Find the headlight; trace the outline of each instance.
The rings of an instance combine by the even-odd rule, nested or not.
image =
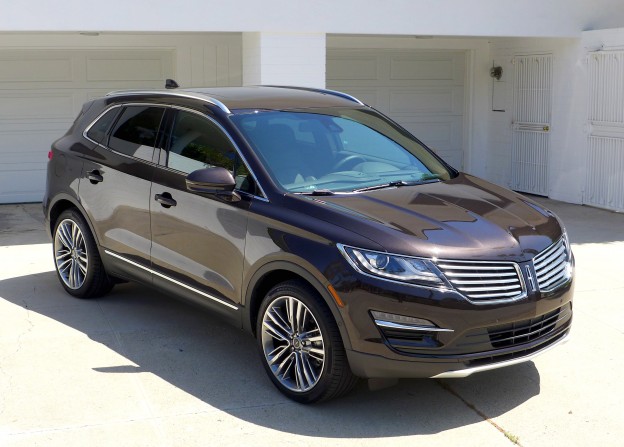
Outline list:
[[[338,244],[338,247],[349,263],[357,270],[361,272],[384,278],[397,281],[429,285],[443,285],[444,281],[436,274],[431,262],[425,259],[399,256],[386,253],[367,250],[346,246]]]

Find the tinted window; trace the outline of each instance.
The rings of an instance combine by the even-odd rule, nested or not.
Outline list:
[[[238,189],[253,193],[253,183],[248,170],[229,139],[218,126],[202,116],[192,113],[181,111],[176,115],[171,136],[170,148],[168,154],[167,166],[171,168],[186,174],[199,169],[214,167],[222,167],[231,171],[236,179]]]
[[[114,150],[127,155],[151,161],[154,147],[164,109],[156,107],[136,106],[129,106],[124,109],[113,130],[108,143],[109,147]]]
[[[120,110],[121,109],[117,107],[112,109],[107,112],[96,121],[86,134],[92,140],[98,143],[102,142],[108,130],[111,126]]]

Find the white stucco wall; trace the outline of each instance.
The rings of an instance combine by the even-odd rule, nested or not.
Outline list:
[[[316,32],[333,33],[456,36],[526,36],[563,37],[578,36],[581,31],[624,26],[624,8],[621,0],[526,0],[522,1],[490,0],[323,0],[310,1],[274,0],[241,0],[228,2],[209,0],[110,0],[106,3],[90,0],[65,0],[61,3],[44,0],[0,0],[0,31],[140,31],[144,32],[245,31]]]

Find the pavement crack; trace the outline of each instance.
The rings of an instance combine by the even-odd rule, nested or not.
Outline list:
[[[509,441],[515,445],[522,447],[522,445],[519,441],[519,437],[510,432],[506,430],[490,418],[482,411],[475,406],[475,405],[468,401],[456,391],[447,383],[441,380],[437,379],[436,381],[440,387],[463,402],[464,404],[478,415],[485,421],[491,425],[504,435]]]

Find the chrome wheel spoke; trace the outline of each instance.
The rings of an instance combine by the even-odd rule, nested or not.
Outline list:
[[[282,296],[273,300],[264,312],[262,322],[261,340],[264,353],[267,363],[276,379],[285,387],[294,392],[306,392],[313,388],[319,381],[325,365],[325,353],[323,335],[316,319],[304,302],[292,296]]]
[[[65,219],[58,225],[54,239],[54,252],[57,270],[61,279],[66,286],[72,289],[77,289],[83,286],[87,276],[89,264],[85,238],[77,223],[70,219]]]
[[[278,325],[274,325],[271,323],[266,321],[262,324],[266,329],[268,334],[275,339],[281,341],[289,342],[290,338],[288,335],[284,333],[282,328]]]

